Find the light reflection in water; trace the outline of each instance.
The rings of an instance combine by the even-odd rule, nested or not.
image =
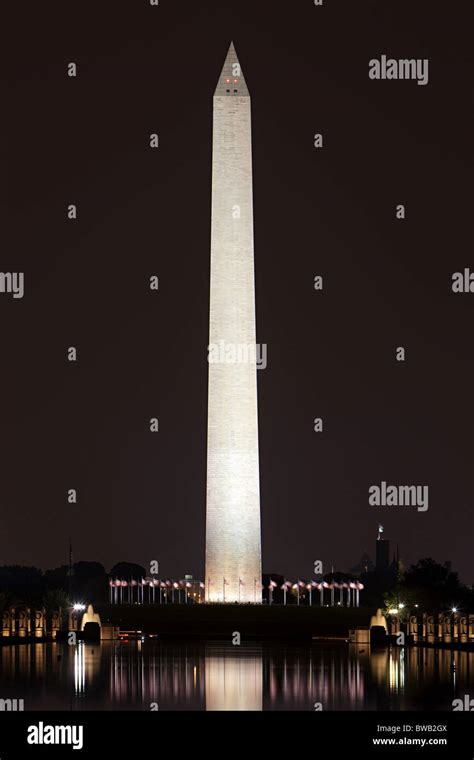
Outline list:
[[[389,686],[392,691],[403,691],[405,683],[405,665],[404,650],[400,649],[399,653],[397,652],[398,656],[395,656],[393,650],[389,654]]]
[[[224,652],[219,655],[213,654],[206,654],[205,661],[205,687],[206,707],[207,711],[222,711],[226,710],[243,711],[247,710],[256,711],[262,711],[263,669],[263,665],[261,653],[241,657],[236,654]]]
[[[85,692],[85,663],[84,646],[83,642],[79,642],[75,647],[74,656],[74,680],[75,694],[76,696]]]
[[[371,650],[370,645],[326,644],[303,645],[273,644],[243,644],[238,648],[227,642],[178,643],[149,640],[142,642],[108,642],[70,646],[58,643],[0,646],[0,698],[21,698],[25,700],[25,709],[126,709],[149,710],[152,702],[162,710],[313,710],[315,703],[321,703],[324,710],[429,709],[451,710],[453,698],[461,697],[473,690],[474,653],[444,650],[393,647]]]

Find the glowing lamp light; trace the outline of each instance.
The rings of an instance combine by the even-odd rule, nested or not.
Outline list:
[[[453,613],[456,613],[458,611],[457,607],[453,607],[452,610]]]
[[[398,614],[398,608],[393,608],[389,609],[389,614],[395,615]]]
[[[81,603],[76,603],[73,605],[73,609],[76,611],[81,611],[85,610],[85,605]]]

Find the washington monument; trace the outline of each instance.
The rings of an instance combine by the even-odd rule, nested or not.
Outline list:
[[[261,602],[261,547],[256,350],[251,139],[251,107],[249,94],[233,44],[231,44],[213,97],[212,197],[208,409],[205,599],[212,602]]]

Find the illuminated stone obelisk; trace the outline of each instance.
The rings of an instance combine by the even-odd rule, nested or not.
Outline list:
[[[231,44],[213,97],[212,201],[209,354],[206,545],[205,601],[235,602],[261,602],[261,547],[256,352],[251,133],[251,112],[250,97],[233,44]]]

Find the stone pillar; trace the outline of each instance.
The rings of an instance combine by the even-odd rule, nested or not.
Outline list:
[[[11,607],[9,611],[10,619],[10,626],[11,636],[13,636],[17,635],[16,616],[16,611],[14,607]]]
[[[452,617],[449,613],[449,615],[443,615],[442,618],[443,623],[442,628],[443,631],[442,638],[443,643],[452,643]]]
[[[25,639],[29,634],[28,627],[29,627],[28,623],[28,619],[27,608],[23,608],[19,610],[18,619],[18,636]]]
[[[69,613],[68,622],[68,630],[71,631],[76,631],[79,629],[77,612],[73,609],[71,609]]]
[[[35,638],[43,638],[45,631],[45,612],[44,608],[41,610],[35,610],[34,619],[34,634]]]
[[[390,625],[390,631],[391,635],[395,635],[396,636],[400,631],[400,621],[398,616],[394,616],[391,618]]]
[[[453,643],[459,643],[460,633],[460,616],[458,613],[454,613],[452,617],[451,623],[451,627]]]
[[[30,607],[26,607],[26,625],[27,635],[28,637],[32,635],[32,624],[31,613],[31,609]]]
[[[58,611],[53,611],[51,614],[51,635],[54,640],[57,638],[57,634],[61,629],[61,613]]]
[[[434,644],[436,640],[436,633],[434,616],[427,616],[427,643]]]
[[[2,614],[2,637],[9,637],[11,634],[10,630],[11,624],[10,614],[8,610],[4,610]]]
[[[441,643],[444,639],[444,616],[442,613],[438,613],[437,619],[436,632],[436,640]]]

